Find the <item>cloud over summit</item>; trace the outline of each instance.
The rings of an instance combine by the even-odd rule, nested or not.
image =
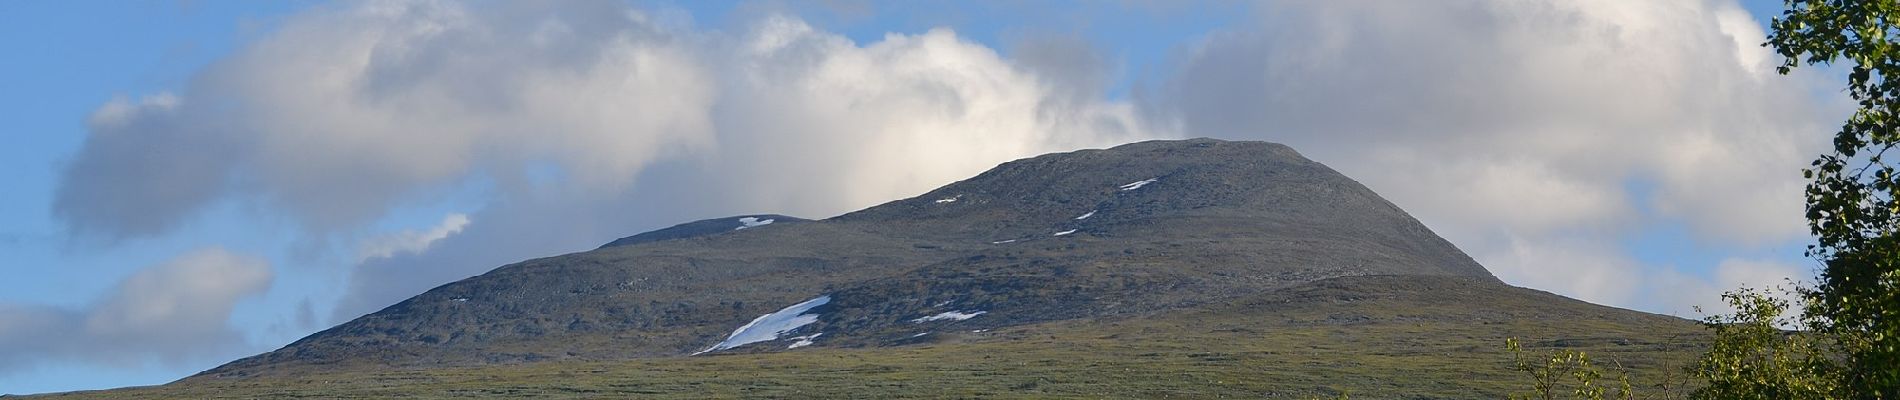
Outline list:
[[[1825,145],[1825,134],[1844,108],[1814,95],[1823,80],[1811,75],[1775,76],[1760,27],[1735,3],[1718,1],[1575,1],[1525,2],[1466,0],[1428,3],[1288,2],[1262,7],[1256,25],[1214,36],[1194,47],[1170,78],[1142,103],[1150,118],[1178,123],[1186,134],[1235,136],[1282,141],[1360,180],[1413,213],[1509,281],[1609,304],[1634,305],[1644,272],[1669,266],[1638,267],[1617,253],[1623,237],[1640,230],[1681,223],[1700,241],[1743,247],[1769,246],[1803,238],[1799,169]]]
[[[507,3],[479,6],[440,2],[382,2],[318,8],[289,19],[281,28],[203,71],[186,90],[137,102],[116,101],[100,108],[85,145],[65,175],[56,204],[57,215],[79,230],[122,236],[159,235],[213,202],[228,198],[260,202],[319,230],[345,228],[374,220],[422,191],[482,177],[520,186],[536,168],[554,166],[572,186],[613,193],[631,187],[644,168],[666,160],[712,163],[732,180],[763,184],[787,199],[772,206],[810,212],[841,212],[841,198],[860,205],[917,189],[1010,159],[1056,149],[1108,144],[1145,135],[1126,105],[1050,100],[1056,89],[1034,74],[944,28],[917,35],[894,35],[864,46],[785,16],[767,16],[737,35],[670,25],[642,10],[611,3]],[[811,184],[838,193],[817,195]]]
[[[55,208],[75,230],[125,238],[163,234],[207,207],[228,200],[287,215],[317,236],[354,232],[435,192],[476,182],[487,186],[481,204],[454,228],[429,232],[427,246],[371,240],[337,310],[338,318],[353,317],[432,286],[521,259],[583,249],[636,230],[719,214],[769,211],[822,217],[925,191],[1015,158],[1167,135],[1143,125],[1132,105],[1085,96],[1077,84],[1019,64],[946,28],[858,43],[789,15],[767,14],[733,32],[705,30],[616,3],[521,3],[381,2],[319,7],[306,12],[201,72],[190,87],[154,101],[113,103],[103,107],[83,148],[65,175]]]

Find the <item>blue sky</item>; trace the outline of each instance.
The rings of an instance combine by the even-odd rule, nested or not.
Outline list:
[[[0,2],[0,107],[9,123],[0,159],[0,239],[0,342],[0,393],[29,393],[163,383],[297,338],[429,287],[523,258],[582,250],[618,237],[691,219],[760,211],[822,217],[924,191],[1015,157],[1150,138],[1205,136],[1286,142],[1380,191],[1513,283],[1623,307],[1694,317],[1687,308],[1720,288],[1806,273],[1798,203],[1787,191],[1843,110],[1826,75],[1764,76],[1724,40],[1736,15],[1760,29],[1777,2],[1683,2],[1669,6],[1584,3],[1555,8],[1647,36],[1606,39],[1654,45],[1671,58],[1614,60],[1575,74],[1537,69],[1608,45],[1588,36],[1542,43],[1509,39],[1544,27],[1508,18],[1481,27],[1444,21],[1470,14],[1420,7],[1068,2],[665,2],[601,5],[644,17],[597,23],[549,6],[510,14],[493,2],[420,6],[390,18],[358,3],[200,1],[85,2]],[[429,117],[349,109],[311,82],[285,82],[283,71],[326,71],[323,40],[400,40],[351,36],[353,30],[405,28],[432,17],[479,33],[484,26],[565,21],[580,51],[624,50],[586,36],[592,22],[639,43],[630,59],[662,75],[586,101],[605,110],[680,107],[688,116],[572,117],[558,109],[507,109],[500,116],[454,114],[487,103],[439,102],[427,94],[467,89],[528,103],[551,100],[528,89],[426,80],[374,88]],[[386,67],[460,78],[514,70],[526,77],[579,64],[600,72],[616,66],[522,42],[470,34],[474,43],[415,41],[477,57],[473,68],[404,61]],[[181,302],[157,328],[221,339],[215,343],[132,342],[103,356],[83,336],[140,293]],[[947,86],[971,110],[987,104],[1041,104],[1042,113],[936,113],[915,86]],[[745,150],[747,144],[843,143],[847,161],[809,160]],[[1703,71],[1719,63],[1715,79],[1659,74],[1664,83],[1597,90],[1578,83],[1631,76],[1630,71]],[[462,122],[548,128],[551,132],[439,128],[424,147],[394,136],[418,126],[455,126]],[[131,282],[213,281],[214,294],[173,294]],[[858,111],[825,103],[861,91],[887,108]],[[226,178],[168,181],[173,164]],[[1451,4],[1502,17],[1514,6],[1474,1]],[[148,145],[151,156],[121,161],[110,147]],[[940,152],[886,158],[885,142]],[[142,225],[102,217],[127,212],[170,218]],[[580,221],[594,224],[514,241],[508,232],[539,232]],[[774,185],[791,175],[859,184]],[[259,279],[232,282],[184,273],[217,270]],[[861,79],[836,81],[833,68],[869,68]],[[794,43],[763,56],[745,50],[781,39]],[[388,159],[361,153],[381,147],[416,153]],[[1379,82],[1361,98],[1329,94]],[[253,112],[236,114],[203,105],[222,101]],[[517,54],[547,55],[547,61],[512,64]],[[466,151],[438,150],[433,142],[467,143]],[[298,114],[305,109],[339,105],[335,114]],[[774,120],[778,111],[821,117]],[[1707,93],[1726,93],[1741,100],[1707,101]],[[1638,108],[1644,97],[1678,100]],[[819,86],[807,99],[792,89]],[[1498,115],[1497,104],[1525,108]]]

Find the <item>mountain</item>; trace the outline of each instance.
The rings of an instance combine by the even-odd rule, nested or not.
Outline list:
[[[1656,352],[1681,350],[1696,330],[1687,320],[1598,306],[1504,284],[1461,251],[1359,183],[1280,144],[1197,139],[1147,142],[1022,159],[924,194],[823,220],[806,220],[780,215],[751,215],[691,222],[614,241],[592,251],[524,261],[434,289],[265,354],[238,360],[170,385],[115,395],[259,393],[264,388],[313,387],[309,376],[353,377],[402,371],[443,383],[442,371],[475,371],[496,376],[571,369],[645,371],[622,379],[647,385],[589,387],[590,393],[708,395],[726,371],[766,381],[786,372],[760,368],[769,361],[789,364],[854,355],[854,360],[907,359],[883,364],[890,371],[916,371],[947,365],[1013,382],[1025,376],[1044,378],[1028,388],[998,386],[972,395],[1022,393],[1076,394],[1046,377],[1083,366],[1127,366],[1124,379],[1076,390],[1168,387],[1152,394],[1325,394],[1342,381],[1375,393],[1443,393],[1451,398],[1497,390],[1506,371],[1481,372],[1475,393],[1453,378],[1412,382],[1411,378],[1473,373],[1455,365],[1477,361],[1496,369],[1502,334],[1550,338],[1542,343],[1637,355],[1630,365],[1657,366]],[[1249,372],[1287,371],[1300,379],[1272,381],[1278,386],[1177,391],[1171,374],[1224,377],[1244,386]],[[774,397],[859,393],[943,395],[946,387],[918,384],[923,392],[792,382]],[[443,392],[401,381],[370,392],[371,397]],[[845,379],[866,372],[815,362],[803,373]],[[1371,369],[1363,360],[1410,356],[1414,364]],[[533,395],[550,382],[528,382],[500,395]],[[1182,365],[1164,357],[1185,355],[1201,361]],[[997,381],[958,386],[975,391]],[[698,382],[666,391],[667,382]]]
[[[766,214],[708,219],[685,223],[658,230],[638,234],[633,236],[617,239],[601,246],[600,248],[623,246],[716,234],[773,224],[785,224],[809,222],[805,219],[777,214]]]

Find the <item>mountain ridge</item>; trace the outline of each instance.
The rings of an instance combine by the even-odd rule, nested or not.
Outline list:
[[[1279,144],[1195,139],[1141,142],[1104,149],[1051,154],[1007,162],[981,174],[920,195],[813,222],[774,214],[696,221],[616,240],[595,250],[516,263],[437,288],[270,352],[211,369],[199,376],[251,376],[285,365],[363,362],[399,367],[467,365],[573,359],[596,360],[686,356],[707,348],[753,317],[824,295],[832,299],[800,333],[824,333],[809,347],[878,347],[903,345],[939,326],[986,329],[1056,320],[1130,314],[1185,307],[1336,277],[1376,275],[1445,275],[1497,282],[1489,272],[1394,205],[1350,179]],[[910,322],[944,312],[980,312],[978,317],[951,321]],[[783,351],[785,346],[752,345],[721,352]]]
[[[1361,184],[1280,144],[1191,139],[1138,143],[1019,159],[922,194],[817,221],[762,213],[694,221],[618,239],[593,250],[518,262],[436,288],[264,354],[240,359],[164,386],[66,394],[71,397],[591,397],[607,395],[661,398],[748,397],[1162,397],[1264,396],[1410,398],[1502,397],[1515,384],[1499,346],[1508,337],[1611,356],[1633,371],[1668,371],[1704,339],[1689,320],[1598,305],[1503,283],[1467,255]]]

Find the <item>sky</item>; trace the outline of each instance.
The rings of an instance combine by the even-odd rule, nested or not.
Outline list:
[[[160,384],[284,344],[431,288],[520,260],[590,249],[613,239],[690,220],[759,212],[822,218],[927,191],[1016,158],[1153,139],[1200,137],[1283,142],[1380,192],[1510,283],[1613,306],[1697,319],[1727,289],[1809,278],[1800,173],[1851,109],[1837,72],[1812,67],[1777,76],[1775,53],[1759,46],[1778,1],[1670,1],[1206,2],[686,1],[450,2],[0,1],[0,134],[0,277],[0,393],[31,393]]]

